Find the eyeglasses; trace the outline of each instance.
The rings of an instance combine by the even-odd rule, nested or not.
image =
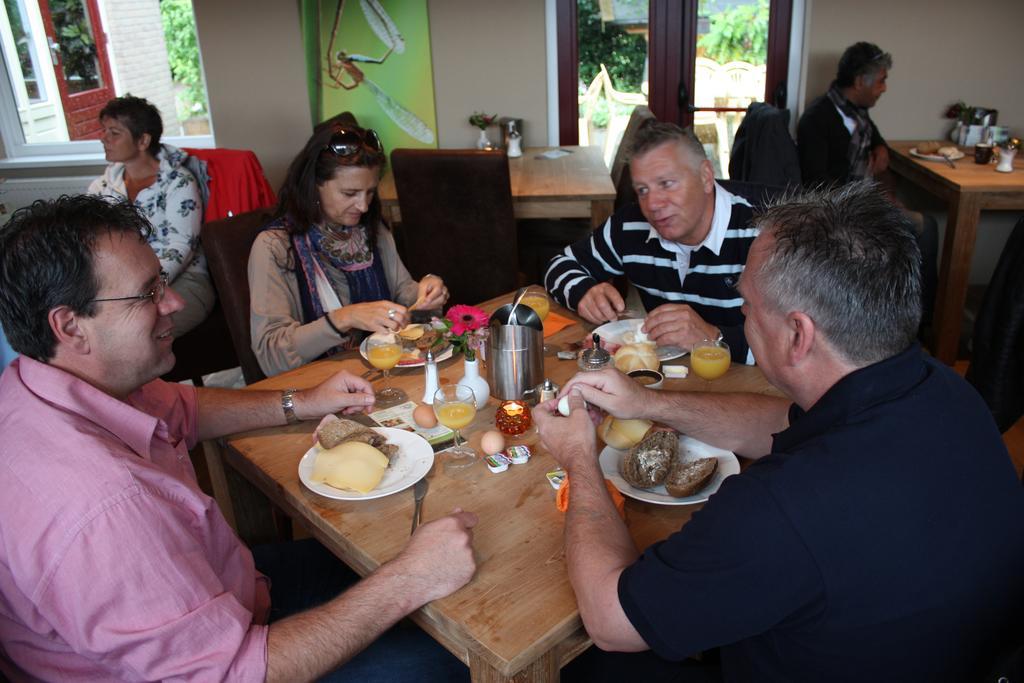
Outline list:
[[[167,276],[162,274],[151,290],[145,294],[119,297],[93,299],[92,302],[125,301],[139,301],[149,299],[155,304],[160,304],[164,297],[167,285]]]
[[[355,155],[364,147],[373,152],[382,152],[382,145],[378,135],[373,129],[366,129],[362,131],[350,129],[341,129],[332,135],[325,148],[340,157],[349,157]]]

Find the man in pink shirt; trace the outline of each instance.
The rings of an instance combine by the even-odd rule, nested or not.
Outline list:
[[[311,680],[340,667],[412,611],[463,586],[476,571],[470,542],[475,516],[461,510],[421,527],[396,558],[330,601],[268,625],[269,581],[255,569],[252,553],[234,535],[214,501],[200,491],[187,453],[198,441],[244,430],[319,418],[331,412],[359,412],[374,403],[369,383],[343,371],[311,389],[296,392],[234,391],[169,384],[157,379],[173,366],[171,315],[183,304],[161,276],[159,263],[144,239],[151,226],[129,205],[113,205],[94,197],[65,197],[19,210],[0,231],[0,321],[19,357],[0,377],[0,673],[14,680]]]

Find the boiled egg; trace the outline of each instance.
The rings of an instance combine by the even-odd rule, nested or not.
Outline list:
[[[426,429],[434,428],[437,424],[437,418],[431,405],[424,404],[414,408],[412,415],[413,419],[417,426]]]
[[[489,430],[482,435],[481,440],[481,448],[486,455],[493,455],[503,450],[505,446],[505,438],[499,431],[493,430]]]

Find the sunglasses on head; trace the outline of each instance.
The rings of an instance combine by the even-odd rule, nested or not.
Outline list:
[[[363,148],[376,152],[382,152],[382,144],[376,132],[372,129],[359,130],[347,129],[341,129],[332,135],[325,148],[340,157],[347,157],[355,155]]]

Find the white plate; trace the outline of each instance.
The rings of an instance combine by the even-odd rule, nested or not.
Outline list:
[[[373,430],[386,437],[388,442],[399,447],[398,453],[394,456],[381,481],[376,488],[365,494],[333,487],[321,482],[315,482],[311,480],[315,458],[322,449],[316,444],[306,452],[300,461],[298,471],[301,482],[309,489],[327,498],[352,501],[379,498],[401,491],[411,486],[428,472],[433,464],[434,454],[430,445],[419,435],[403,430],[392,428],[378,427]]]
[[[625,343],[622,339],[623,334],[630,331],[637,332],[643,324],[643,319],[625,319],[606,323],[592,331],[603,340],[617,344]],[[663,362],[681,357],[689,352],[674,346],[657,346],[656,351],[658,359]]]
[[[926,154],[918,152],[916,147],[914,147],[909,149],[910,155],[921,159],[932,161],[944,162],[947,158],[937,154]],[[954,161],[964,158],[965,154],[958,150],[955,154],[951,154],[948,159]]]
[[[394,367],[403,368],[410,368],[421,367],[425,365],[425,351],[423,351],[419,360],[413,361],[401,361]],[[440,362],[451,358],[454,352],[451,344],[447,344],[440,354],[435,353],[435,361]],[[367,350],[368,337],[361,342],[359,349],[361,356],[368,361]]]
[[[711,446],[683,434],[680,438],[680,457],[686,462],[708,457],[715,457],[718,461],[718,466],[709,484],[696,494],[688,497],[678,498],[668,495],[663,485],[648,489],[638,489],[626,482],[620,475],[620,467],[622,459],[627,452],[606,446],[600,455],[600,464],[605,478],[609,479],[622,494],[633,498],[652,503],[666,505],[690,505],[704,502],[718,490],[725,478],[740,472],[739,462],[735,455],[731,452]]]

